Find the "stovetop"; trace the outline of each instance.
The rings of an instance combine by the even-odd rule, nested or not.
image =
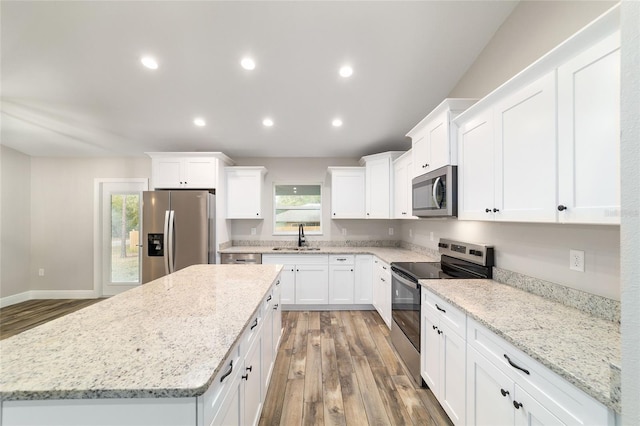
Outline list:
[[[398,270],[408,276],[408,278],[412,278],[416,280],[421,279],[440,279],[453,278],[453,277],[445,273],[442,269],[440,262],[393,262],[391,265],[393,270]]]

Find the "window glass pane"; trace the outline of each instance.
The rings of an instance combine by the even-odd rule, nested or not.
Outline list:
[[[139,278],[139,257],[138,253],[139,249],[139,226],[140,196],[137,194],[112,194],[111,199],[111,282],[138,282]]]
[[[304,225],[305,233],[312,234],[321,234],[321,219],[322,215],[321,200],[321,185],[275,185],[275,216],[274,234],[297,234],[299,225]]]

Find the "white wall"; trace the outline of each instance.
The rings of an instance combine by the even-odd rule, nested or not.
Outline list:
[[[614,1],[566,1],[521,1],[483,50],[475,61],[450,93],[448,97],[458,97],[481,98],[486,95],[582,28],[618,2]]]
[[[63,290],[68,291],[93,290],[93,246],[94,178],[149,178],[151,162],[149,158],[46,158],[32,157],[31,162],[31,258],[29,275],[32,290]],[[46,273],[43,277],[38,276],[38,268],[44,268]]]
[[[638,167],[640,160],[640,2],[625,1],[622,5],[621,11],[622,25],[622,70],[621,89],[622,93],[621,108],[621,130],[622,222],[621,226],[622,238],[621,244],[622,254],[621,261],[622,277],[622,317],[621,322],[622,344],[622,425],[640,425],[640,336],[638,332],[640,328],[640,172]]]
[[[1,246],[0,298],[16,295],[30,290],[29,264],[30,252],[31,189],[31,164],[30,157],[5,146],[0,146],[1,190]]]
[[[291,241],[298,237],[288,236],[273,236],[273,183],[322,183],[322,195],[323,211],[322,218],[323,236],[307,236],[307,241],[311,243],[315,241],[378,240],[396,240],[399,226],[395,224],[396,235],[389,236],[388,228],[396,223],[387,220],[331,220],[330,213],[331,191],[331,180],[326,168],[330,166],[358,166],[358,159],[332,158],[235,158],[237,166],[265,166],[267,171],[263,193],[264,220],[229,220],[232,240],[274,240]],[[347,236],[342,236],[342,228],[346,228]],[[251,228],[256,228],[256,235],[251,235]]]

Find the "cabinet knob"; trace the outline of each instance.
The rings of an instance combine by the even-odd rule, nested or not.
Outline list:
[[[513,403],[514,407],[517,409],[518,409],[523,406],[523,404],[514,400]]]
[[[493,212],[495,213],[501,211],[499,209],[495,208],[493,208]]]
[[[558,205],[557,210],[559,211],[563,211],[569,209],[566,206],[562,205]]]
[[[336,214],[334,211],[333,215],[335,216]]]
[[[256,213],[256,216],[259,216],[259,213]]]
[[[439,328],[437,326],[433,325],[432,326],[433,330],[437,330]]]
[[[441,330],[437,330],[437,332],[439,335],[443,333]]]
[[[505,390],[501,388],[501,390],[500,390],[503,397],[507,397],[505,396],[509,395],[509,391]]]
[[[491,211],[491,209],[487,208],[485,210],[486,213],[490,213]]]
[[[366,213],[367,216],[371,215],[369,214],[371,213]]]

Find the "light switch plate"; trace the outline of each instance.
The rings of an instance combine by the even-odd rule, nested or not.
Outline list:
[[[570,270],[581,272],[585,272],[585,264],[584,251],[570,249]]]

